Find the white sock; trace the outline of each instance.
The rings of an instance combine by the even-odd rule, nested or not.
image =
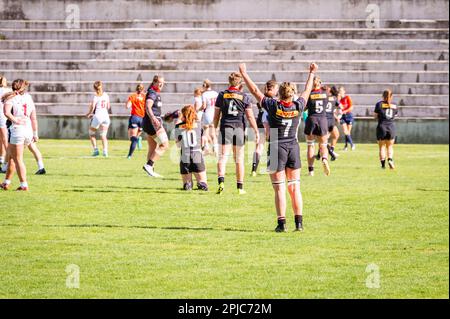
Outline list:
[[[3,156],[1,157],[0,158],[0,164],[3,164],[5,159]]]
[[[27,188],[28,187],[28,183],[26,182],[21,182],[20,185],[20,187]]]
[[[9,185],[11,184],[11,180],[7,179],[5,179],[4,182],[4,184]]]
[[[44,164],[42,160],[38,160],[40,161],[37,161],[38,169],[40,170],[44,169]]]

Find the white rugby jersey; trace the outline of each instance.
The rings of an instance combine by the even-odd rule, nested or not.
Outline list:
[[[31,126],[31,121],[30,119],[31,115],[35,109],[35,105],[32,98],[30,94],[26,93],[22,95],[17,95],[10,100],[5,103],[8,105],[12,105],[12,113],[14,117],[19,118],[26,119],[27,121],[27,126]]]
[[[209,89],[203,93],[202,98],[203,102],[207,104],[206,105],[205,112],[211,112],[211,110],[214,110],[217,97],[218,97],[218,93],[216,91]]]
[[[0,87],[0,118],[4,115],[4,111],[3,106],[2,99],[1,99],[3,95],[12,91],[10,88],[6,87]]]
[[[104,93],[100,96],[95,95],[93,99],[93,104],[94,108],[93,113],[97,116],[102,118],[107,117],[109,117],[108,108],[109,110],[110,102],[109,97],[107,93]]]

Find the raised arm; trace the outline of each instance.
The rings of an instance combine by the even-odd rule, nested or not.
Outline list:
[[[305,89],[300,95],[305,101],[306,102],[308,101],[310,94],[313,88],[313,86],[314,76],[318,69],[318,65],[314,63],[313,62],[310,66],[310,68],[308,78],[305,85]]]
[[[246,65],[247,64],[243,63],[239,65],[239,70],[246,84],[249,91],[256,99],[258,103],[262,103],[261,102],[264,98],[264,94],[259,90],[257,86],[252,80],[248,74],[247,72]]]

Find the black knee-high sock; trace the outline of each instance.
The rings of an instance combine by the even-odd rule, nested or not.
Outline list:
[[[349,138],[348,140],[349,135],[345,135],[345,147],[347,147],[349,142]]]
[[[260,156],[259,154],[255,152],[253,156],[252,172],[256,172],[260,161]]]
[[[130,138],[130,140],[131,142],[128,156],[132,156],[137,146],[138,141],[138,137],[133,136],[133,137]]]

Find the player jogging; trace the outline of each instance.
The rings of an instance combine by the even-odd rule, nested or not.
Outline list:
[[[140,83],[136,88],[136,92],[129,96],[126,106],[127,109],[131,109],[131,115],[129,119],[128,131],[128,135],[131,142],[127,158],[130,159],[132,156],[136,148],[142,149],[142,139],[141,135],[142,131],[142,126],[143,118],[145,114],[145,104],[146,96],[144,92],[144,86]]]
[[[252,172],[252,176],[257,176],[257,171],[260,161],[261,156],[264,150],[265,143],[269,136],[270,132],[270,127],[268,121],[267,111],[262,107],[260,103],[257,103],[258,109],[257,124],[260,134],[259,143],[256,144],[254,153],[253,154]],[[264,96],[271,98],[276,98],[278,94],[279,86],[277,82],[273,80],[269,80],[265,85],[264,90]]]
[[[394,155],[394,146],[396,135],[395,117],[398,113],[398,109],[396,105],[392,104],[393,95],[392,91],[388,89],[383,92],[383,100],[377,103],[374,111],[375,117],[378,121],[376,132],[379,148],[379,156],[382,169],[385,169],[386,157],[387,155],[388,164],[390,169],[395,169],[393,157]]]
[[[218,153],[218,149],[217,136],[216,131],[214,127],[214,118],[215,104],[217,99],[218,93],[212,89],[212,83],[207,78],[203,83],[202,105],[203,111],[203,116],[202,123],[204,130],[204,134],[206,141],[204,148],[206,155],[210,150],[212,145],[212,150],[215,155],[219,154]]]
[[[236,72],[229,74],[229,88],[219,93],[215,107],[214,127],[218,127],[220,122],[220,126],[219,141],[221,144],[219,152],[218,169],[218,189],[217,194],[222,194],[224,190],[224,185],[227,160],[232,148],[233,149],[234,159],[236,166],[236,175],[238,194],[242,195],[246,193],[243,188],[245,170],[244,163],[245,127],[245,118],[246,116],[255,134],[257,144],[259,141],[259,134],[256,122],[253,113],[250,95],[242,92],[242,75]]]
[[[340,122],[344,132],[345,138],[345,144],[344,151],[348,151],[348,146],[350,143],[351,150],[355,150],[356,147],[353,142],[351,134],[352,131],[352,127],[354,123],[354,118],[352,113],[353,109],[353,103],[351,98],[347,95],[344,87],[339,87],[339,94],[340,104],[342,111],[342,116]]]
[[[278,224],[275,230],[277,232],[286,232],[286,178],[288,191],[290,195],[295,218],[295,231],[303,231],[303,202],[300,187],[300,170],[301,166],[300,151],[297,134],[303,110],[306,104],[313,86],[313,78],[318,66],[314,63],[310,65],[309,75],[304,91],[297,100],[293,100],[294,94],[294,86],[290,83],[285,82],[280,85],[279,92],[280,101],[263,95],[247,73],[245,64],[240,64],[240,71],[250,91],[261,105],[268,113],[268,119],[271,130],[270,139],[268,168],[275,193],[275,202],[278,220]]]
[[[199,121],[195,106],[191,105],[185,105],[181,112],[181,123],[177,124],[175,129],[177,145],[181,148],[180,171],[183,182],[183,189],[189,191],[193,189],[192,173],[195,177],[197,182],[197,188],[206,192],[208,189],[205,163],[202,152],[202,132],[201,121]]]
[[[316,75],[313,80],[313,89],[310,93],[309,99],[307,102],[308,116],[306,120],[304,132],[306,136],[307,146],[307,151],[308,169],[310,177],[314,175],[315,145],[315,141],[317,140],[319,144],[319,148],[325,175],[330,175],[330,168],[328,160],[328,122],[326,114],[326,108],[328,104],[328,96],[326,92],[322,87],[322,82],[319,76]]]
[[[162,102],[160,94],[165,82],[163,77],[155,74],[152,83],[147,92],[146,99],[145,115],[143,121],[143,129],[146,134],[147,132],[147,140],[149,148],[147,158],[147,162],[143,167],[144,170],[150,177],[163,177],[154,171],[154,164],[164,153],[169,148],[169,141],[168,136],[162,124],[163,122],[161,117],[162,111]]]
[[[106,157],[108,156],[108,147],[107,134],[110,123],[111,123],[109,115],[110,105],[110,100],[108,94],[103,91],[103,85],[101,81],[96,81],[93,86],[95,94],[91,103],[89,106],[89,110],[86,116],[91,119],[89,131],[90,140],[93,148],[92,156],[99,156],[99,151],[97,145],[96,134],[98,130],[102,141],[103,151],[103,156]]]
[[[26,91],[28,86],[28,82],[19,78],[12,83],[12,91],[3,96],[4,109],[4,113],[9,121],[9,137],[10,141],[8,147],[8,151],[10,159],[4,182],[0,186],[4,190],[8,190],[11,184],[11,180],[16,170],[20,181],[20,186],[16,191],[29,191],[26,174],[26,168],[23,159],[23,155],[24,147],[38,141],[38,125],[36,115],[35,105],[32,98]]]

